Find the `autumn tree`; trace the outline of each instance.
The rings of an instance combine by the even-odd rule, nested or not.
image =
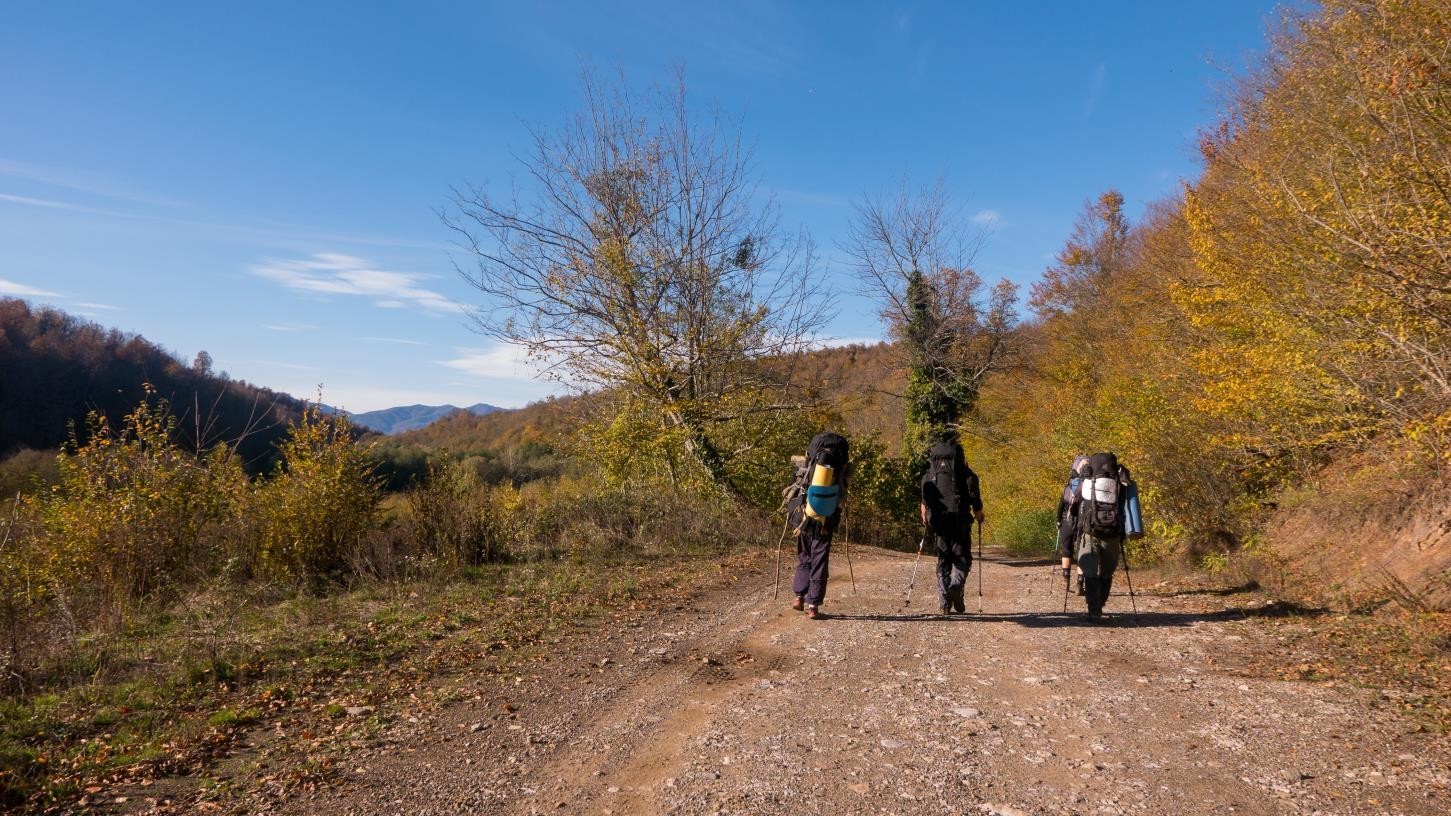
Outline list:
[[[197,374],[205,376],[212,374],[213,359],[207,351],[202,350],[197,353],[192,364],[192,371]]]
[[[732,465],[737,457],[758,448],[752,438],[722,437],[722,429],[795,411],[799,402],[787,388],[786,379],[760,361],[804,349],[825,317],[829,304],[813,282],[809,239],[782,230],[775,207],[759,191],[739,128],[729,118],[692,107],[682,78],[673,86],[643,92],[585,77],[583,108],[558,130],[533,129],[530,149],[520,160],[526,184],[507,193],[475,186],[457,191],[445,220],[472,259],[463,276],[486,297],[473,314],[482,333],[524,349],[549,375],[577,389],[609,392],[626,408],[617,415],[634,417],[669,449],[682,451],[709,483],[741,496]]]
[[[1085,205],[1064,248],[1057,253],[1054,263],[1031,288],[1030,305],[1040,317],[1062,316],[1100,300],[1114,277],[1126,265],[1130,226],[1124,210],[1124,196],[1116,190],[1110,189]]]
[[[1365,439],[1390,429],[1427,440],[1439,452],[1451,427],[1451,111],[1451,8],[1428,0],[1391,0],[1375,3],[1332,0],[1317,14],[1290,17],[1272,39],[1272,51],[1261,70],[1242,81],[1220,125],[1201,141],[1207,172],[1188,197],[1186,212],[1205,285],[1185,290],[1179,300],[1192,320],[1215,329],[1220,339],[1202,356],[1203,368],[1223,372],[1216,383],[1227,409],[1276,417],[1273,423],[1248,423],[1244,442],[1273,454],[1315,450]],[[1257,393],[1256,404],[1245,404],[1245,393]]]
[[[1004,279],[989,289],[972,267],[973,257],[984,236],[954,209],[940,182],[936,186],[915,190],[906,181],[891,193],[858,202],[844,250],[850,257],[867,294],[879,301],[888,331],[901,350],[908,375],[905,443],[909,458],[920,458],[933,441],[956,434],[974,407],[984,378],[1008,365],[1014,349],[1016,287]]]

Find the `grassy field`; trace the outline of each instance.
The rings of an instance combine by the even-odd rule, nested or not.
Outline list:
[[[414,695],[418,706],[448,702],[446,685],[433,682],[464,672],[506,672],[575,628],[608,612],[661,602],[682,586],[752,556],[703,551],[673,557],[586,563],[566,560],[472,568],[453,581],[375,584],[327,595],[257,596],[233,590],[201,594],[129,631],[80,639],[56,662],[44,684],[0,701],[0,787],[6,808],[58,812],[81,806],[122,786],[148,785],[165,776],[184,773],[201,775],[248,734],[285,721],[295,743],[272,748],[298,754],[281,777],[267,781],[284,786],[309,784],[330,773],[332,751],[363,740],[387,722],[375,714],[387,701]]]

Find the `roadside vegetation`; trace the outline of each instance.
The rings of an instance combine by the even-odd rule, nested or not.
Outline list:
[[[8,806],[54,806],[75,800],[97,781],[200,768],[240,731],[285,709],[310,708],[343,717],[340,700],[375,700],[403,677],[440,675],[499,650],[506,656],[568,622],[667,587],[672,578],[715,568],[722,558],[770,535],[757,517],[723,498],[683,497],[565,477],[529,482],[487,481],[465,460],[442,459],[410,490],[387,495],[345,419],[306,409],[281,446],[279,466],[269,477],[250,481],[225,445],[196,454],[173,442],[174,420],[163,400],[138,405],[115,432],[94,416],[91,433],[60,456],[57,484],[7,503],[0,564],[6,690],[0,751],[0,795]]]

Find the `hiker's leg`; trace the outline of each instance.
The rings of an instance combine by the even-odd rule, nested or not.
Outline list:
[[[812,556],[810,546],[810,535],[804,526],[797,536],[797,556],[798,562],[793,576],[792,587],[793,593],[798,597],[806,595],[809,589],[812,567]]]
[[[1099,596],[1099,578],[1101,567],[1101,543],[1094,537],[1085,533],[1078,538],[1075,559],[1083,575],[1085,601],[1091,614],[1095,614],[1101,609],[1102,603]]]
[[[1101,549],[1099,575],[1099,604],[1100,608],[1106,603],[1110,595],[1114,576],[1120,561],[1122,549],[1122,541],[1117,539],[1106,539]]]
[[[806,603],[811,605],[820,606],[825,600],[828,580],[830,547],[832,535],[824,531],[818,531],[810,538],[810,547],[811,551],[809,581],[807,592]]]
[[[952,610],[960,613],[965,611],[964,597],[967,569],[970,569],[970,564],[964,561],[960,544],[955,546],[953,552],[949,593]]]
[[[954,543],[953,550],[953,563],[952,586],[954,600],[961,602],[965,590],[966,580],[972,566],[970,543],[970,539]]]
[[[937,551],[936,571],[939,606],[944,607],[949,607],[953,599],[953,577],[954,565],[950,543],[945,539],[938,537],[935,540]]]

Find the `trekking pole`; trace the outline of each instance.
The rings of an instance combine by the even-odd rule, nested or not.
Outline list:
[[[857,591],[851,557],[849,517],[847,516],[846,507],[842,508],[844,531],[844,547],[853,589],[854,596]]]
[[[1058,527],[1058,534],[1053,535],[1053,549],[1058,550],[1058,555],[1062,555],[1062,535],[1064,532],[1064,523],[1059,520]],[[1072,571],[1071,566],[1065,566],[1064,571],[1064,614],[1068,614],[1068,577]]]
[[[778,542],[775,575],[775,584],[772,599],[776,600],[779,594],[782,550],[787,531],[789,527],[790,515],[788,512],[786,519],[783,523],[783,530],[780,538]]]
[[[1134,614],[1137,618],[1137,614],[1136,602],[1132,585],[1129,563],[1127,541],[1125,541],[1123,549],[1123,561],[1124,569],[1131,599],[1131,606]]]
[[[983,551],[984,545],[982,520],[978,520],[978,525],[978,553],[979,557],[978,574],[978,591],[979,605],[978,612],[980,615],[983,611],[983,571],[985,562],[983,558]]]
[[[904,609],[910,605],[910,598],[913,586],[915,582],[915,576],[922,553],[925,542],[925,535],[919,540],[919,544],[917,550],[917,554],[914,560],[913,568],[906,593],[906,599],[903,606]]]

